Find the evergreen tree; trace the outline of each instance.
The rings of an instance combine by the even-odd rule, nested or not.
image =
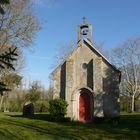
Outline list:
[[[0,13],[3,14],[4,14],[4,11],[3,6],[10,3],[10,1],[8,0],[0,0]]]

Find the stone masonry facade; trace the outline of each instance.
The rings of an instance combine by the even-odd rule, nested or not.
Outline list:
[[[82,91],[87,92],[90,96],[90,111],[91,113],[90,118],[90,122],[95,117],[118,117],[120,112],[119,109],[119,91],[120,75],[120,71],[115,68],[99,51],[95,49],[93,43],[89,39],[83,38],[85,39],[80,39],[80,36],[79,38],[76,49],[70,54],[64,62],[53,71],[54,94],[54,98],[62,98],[66,100],[68,104],[67,113],[67,117],[69,117],[73,120],[80,120],[79,112],[80,108],[80,103],[79,101],[80,95]],[[91,32],[90,35],[91,37]]]

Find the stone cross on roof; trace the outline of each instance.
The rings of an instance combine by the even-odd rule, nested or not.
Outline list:
[[[82,20],[83,20],[83,24],[87,23],[86,22],[86,17],[83,17]]]

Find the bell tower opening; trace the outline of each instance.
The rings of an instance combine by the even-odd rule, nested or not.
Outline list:
[[[83,18],[83,24],[80,24],[78,27],[78,43],[80,40],[87,39],[92,43],[92,25],[91,24],[87,24],[85,20],[87,19],[84,17]]]

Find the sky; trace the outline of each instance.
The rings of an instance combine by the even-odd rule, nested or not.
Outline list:
[[[116,47],[129,38],[140,35],[140,0],[32,0],[34,3],[33,12],[38,18],[42,27],[40,31],[37,34],[32,47],[30,50],[28,49],[24,51],[24,53],[26,60],[26,66],[22,72],[22,74],[24,77],[24,82],[28,84],[29,81],[35,81],[35,80],[39,81],[44,85],[46,89],[48,88],[50,83],[49,78],[50,73],[54,70],[52,67],[55,62],[55,57],[61,45],[66,44],[77,41],[77,26],[82,23],[82,17],[86,17],[86,22],[92,24],[93,28],[93,39],[94,41],[103,43],[105,48],[108,49]]]

